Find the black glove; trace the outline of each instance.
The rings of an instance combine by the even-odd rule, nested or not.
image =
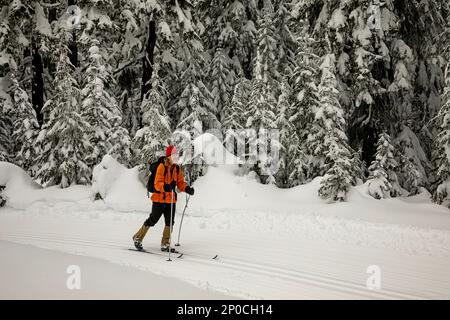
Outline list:
[[[175,191],[176,186],[176,182],[174,181],[173,181],[169,184],[165,184],[164,187],[164,191],[167,192]]]
[[[190,195],[194,195],[195,190],[193,190],[195,189],[189,186],[188,185],[185,189],[185,192]]]

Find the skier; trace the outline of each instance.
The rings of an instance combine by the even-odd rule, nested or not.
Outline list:
[[[152,211],[149,217],[138,231],[133,237],[134,244],[137,250],[143,250],[142,242],[149,228],[154,226],[159,220],[162,214],[164,215],[165,225],[161,242],[161,251],[169,252],[170,245],[170,236],[173,228],[175,208],[177,197],[175,190],[176,186],[180,191],[193,195],[194,193],[194,188],[188,186],[184,179],[181,168],[176,163],[176,148],[170,144],[166,150],[166,155],[163,162],[158,165],[156,172],[154,183],[155,192],[151,195],[152,207]],[[176,252],[173,247],[170,252]],[[172,221],[172,226],[169,225]]]

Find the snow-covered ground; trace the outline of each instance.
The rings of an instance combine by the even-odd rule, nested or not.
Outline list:
[[[172,278],[155,275],[150,272],[141,271],[136,268],[113,264],[103,260],[78,255],[74,255],[8,242],[0,241],[0,280],[1,286],[0,299],[177,299],[188,300],[195,296],[201,299],[229,299],[229,297],[217,293],[196,288],[184,282]],[[73,277],[79,271],[80,277],[79,287]],[[74,265],[80,269],[74,269]]]
[[[8,205],[0,210],[0,240],[31,245],[68,254],[99,259],[151,273],[149,280],[142,278],[142,283],[153,283],[152,277],[170,277],[169,285],[181,286],[179,280],[205,291],[184,288],[191,298],[217,298],[222,296],[255,299],[450,299],[450,211],[443,207],[432,204],[426,191],[415,197],[383,200],[375,200],[368,195],[366,185],[352,188],[347,202],[331,204],[323,202],[316,196],[320,178],[309,184],[286,190],[259,184],[248,177],[237,177],[232,166],[209,167],[208,174],[195,182],[196,193],[190,200],[183,226],[180,249],[185,255],[168,263],[165,255],[133,252],[128,250],[132,245],[131,237],[147,217],[151,207],[144,186],[139,182],[136,169],[125,169],[108,157],[97,169],[94,187],[74,186],[64,190],[56,188],[38,189],[19,173],[22,182],[10,178],[3,193]],[[162,220],[149,233],[144,241],[144,247],[158,253],[163,224]],[[375,266],[380,272],[381,290],[370,290],[366,284],[372,275],[366,272]],[[26,264],[34,262],[27,260],[27,250],[20,248],[9,266],[9,274],[14,273],[13,266],[20,263],[22,254]],[[186,195],[180,194],[176,218],[175,241]],[[34,289],[36,296],[51,297],[50,286]],[[114,277],[132,277],[129,269],[114,269]],[[131,297],[134,285],[123,286],[123,297]],[[148,294],[136,283],[140,297],[155,298],[154,292]],[[93,201],[94,192],[100,192],[105,200]],[[40,261],[40,251],[32,251],[34,261]],[[12,249],[2,243],[1,251]],[[5,164],[0,163],[0,172],[5,172]],[[162,289],[160,298],[167,298],[166,292]],[[70,259],[59,259],[60,266]],[[209,259],[216,254],[220,255],[218,260]],[[42,260],[50,254],[42,251]]]

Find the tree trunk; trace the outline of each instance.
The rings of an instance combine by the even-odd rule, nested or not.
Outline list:
[[[76,38],[76,32],[75,28],[72,32],[72,40],[69,46],[70,53],[69,58],[73,66],[77,67],[78,65],[78,50]],[[75,5],[76,5],[77,1],[78,0],[68,0],[68,6]]]
[[[33,46],[32,61],[33,70],[32,93],[32,104],[34,109],[36,113],[38,123],[40,127],[42,127],[43,121],[43,115],[42,110],[44,103],[44,84],[43,73],[44,71],[42,58],[36,46]]]
[[[150,81],[152,77],[153,70],[154,54],[154,50],[156,43],[156,24],[154,20],[149,21],[149,27],[148,38],[145,55],[143,59],[143,74],[142,79],[141,98],[141,102],[142,102],[146,94],[150,91],[151,87],[151,83]]]

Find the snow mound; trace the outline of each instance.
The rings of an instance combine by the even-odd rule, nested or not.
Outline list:
[[[4,189],[1,193],[1,197],[5,200],[7,205],[9,205],[11,201],[15,203],[15,196],[27,191],[28,190],[33,190],[41,188],[37,183],[33,181],[25,171],[19,167],[13,164],[6,162],[0,162],[0,187],[4,187]]]
[[[50,187],[45,189],[31,179],[29,175],[21,168],[13,164],[5,162],[0,162],[0,186],[4,187],[4,189],[1,193],[2,198],[6,201],[6,206],[16,209],[22,210],[30,207],[33,203],[41,201],[49,203],[66,202],[71,202],[85,200],[89,200],[89,188],[85,186],[71,186],[70,188],[62,189],[57,186]]]
[[[289,189],[281,189],[272,184],[266,185],[259,183],[251,174],[243,176],[237,176],[226,166],[218,166],[216,167],[209,167],[206,175],[197,179],[194,184],[196,190],[195,195],[191,202],[195,210],[206,216],[211,215],[214,210],[238,209],[259,210],[277,212],[289,210],[303,203],[316,204],[325,203],[318,196],[317,191],[320,184],[321,178],[317,178],[308,184],[299,186]]]
[[[99,193],[107,206],[116,210],[123,211],[149,211],[150,207],[150,201],[147,197],[147,192],[139,177],[139,172],[138,167],[129,169],[122,165],[109,155],[105,155],[100,163],[94,167],[93,174],[93,182],[91,190],[94,196]]]
[[[126,168],[117,161],[110,155],[105,155],[100,163],[94,167],[93,172],[92,186],[92,190],[94,194],[100,194],[103,199],[106,197],[107,193],[115,181]]]

